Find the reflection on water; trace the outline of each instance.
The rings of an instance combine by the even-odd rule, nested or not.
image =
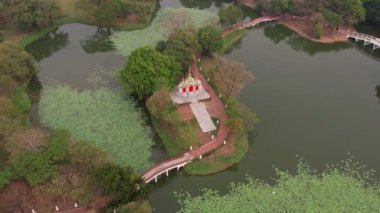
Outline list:
[[[184,7],[189,8],[204,9],[208,9],[212,7],[218,8],[222,6],[224,4],[230,4],[234,2],[234,0],[179,0]]]
[[[97,28],[96,32],[92,35],[88,36],[84,39],[81,40],[80,43],[83,49],[86,53],[107,52],[115,50],[115,49],[112,42],[109,38],[110,34],[111,36],[112,31],[110,28],[98,27]]]
[[[318,53],[323,52],[339,51],[345,49],[351,48],[352,47],[349,43],[345,42],[334,43],[334,45],[328,44],[322,44],[314,42],[311,42],[297,35],[291,30],[279,24],[270,24],[264,28],[264,32],[265,36],[275,43],[278,44],[283,41],[284,41],[293,49],[297,51],[301,51],[306,53],[312,56]]]
[[[43,59],[51,56],[52,54],[65,47],[69,44],[68,36],[67,32],[60,31],[57,29],[47,34],[40,39],[38,40],[42,40],[45,42],[42,44],[38,41],[32,43],[26,47],[27,51],[32,54],[37,61],[41,61]]]
[[[89,87],[87,80],[98,66],[104,67],[107,70],[116,70],[121,68],[124,62],[123,58],[112,51],[107,38],[111,30],[80,24],[67,24],[60,27],[52,33],[50,33],[28,46],[27,49],[34,57],[38,59],[40,70],[36,75],[43,86],[47,85],[52,82],[65,83],[75,88],[82,89]],[[116,87],[120,83],[114,81]],[[49,45],[54,46],[51,48],[45,47]],[[62,38],[60,39],[52,39],[54,38]]]
[[[375,90],[376,97],[379,99],[380,102],[380,85],[376,85]]]

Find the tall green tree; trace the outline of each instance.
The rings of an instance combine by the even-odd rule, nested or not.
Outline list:
[[[16,22],[20,29],[27,31],[36,28],[40,29],[48,26],[55,22],[60,15],[60,9],[56,3],[52,0],[23,0],[17,6],[14,19],[15,18]]]
[[[125,204],[141,196],[144,197],[147,195],[144,185],[142,181],[138,176],[134,174],[133,170],[129,168],[122,168],[111,164],[107,164],[97,169],[96,174],[96,178],[98,182],[102,185],[107,195],[109,195],[113,197],[112,205],[117,206],[121,204]]]
[[[140,99],[152,94],[157,88],[163,84],[172,87],[177,81],[180,75],[180,66],[178,62],[171,56],[165,55],[150,47],[142,47],[134,50],[128,58],[128,62],[125,66],[119,73],[120,79],[126,88],[130,92],[135,92]]]
[[[219,10],[218,14],[219,16],[220,22],[223,24],[234,24],[242,20],[243,18],[243,11],[238,7],[232,4],[227,7],[222,6]]]
[[[200,53],[201,49],[201,47],[199,43],[198,42],[197,36],[191,31],[181,30],[179,30],[169,36],[164,53],[168,55],[173,56],[182,66],[182,70],[186,72],[191,64],[194,63],[195,57],[196,54]]]
[[[365,19],[365,12],[366,12],[363,6],[363,0],[332,0],[330,1],[325,1],[325,9],[328,9],[338,14],[343,17],[344,22],[349,25],[355,24],[356,23],[360,21],[364,21]]]
[[[37,69],[33,57],[17,44],[9,41],[5,41],[0,44],[0,77],[4,76],[8,76],[14,79],[20,80],[25,78],[35,73],[36,73]]]
[[[223,33],[221,29],[215,26],[208,26],[203,28],[198,31],[198,39],[204,53],[210,54],[219,50],[223,47]]]

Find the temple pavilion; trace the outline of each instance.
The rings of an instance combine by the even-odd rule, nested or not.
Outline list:
[[[216,127],[213,122],[209,114],[206,109],[205,105],[200,101],[211,99],[209,95],[203,87],[201,80],[198,79],[192,76],[191,71],[189,71],[188,77],[180,82],[176,87],[171,94],[171,98],[174,103],[179,104],[190,104],[190,107],[203,133],[204,132],[210,132],[216,130]]]

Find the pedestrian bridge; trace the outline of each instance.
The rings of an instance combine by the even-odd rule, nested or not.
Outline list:
[[[373,44],[372,45],[372,48],[373,50],[379,48],[380,48],[380,38],[375,37],[370,35],[362,34],[363,33],[352,32],[354,33],[349,33],[347,36],[348,39],[351,38],[355,39],[355,43],[357,41],[364,41],[364,46]]]
[[[279,17],[281,16],[262,16],[264,17],[260,17],[248,22],[240,24],[235,25],[231,28],[227,29],[223,32],[223,36],[226,36],[234,32],[242,29],[247,28],[253,27],[258,25],[261,23],[265,23],[275,21],[281,18]]]

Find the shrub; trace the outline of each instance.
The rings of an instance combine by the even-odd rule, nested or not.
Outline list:
[[[21,114],[28,114],[30,110],[31,106],[31,101],[27,93],[26,92],[26,85],[22,86],[21,86],[17,89],[16,90],[12,97],[12,102],[13,102],[15,106]]]
[[[14,175],[11,169],[7,168],[8,169],[3,169],[5,170],[0,171],[0,190],[10,183],[11,179],[15,176]]]
[[[60,162],[68,159],[68,155],[67,146],[70,139],[70,135],[68,132],[61,130],[55,130],[51,135],[49,140],[49,144],[47,148],[46,153],[50,159],[54,162]]]
[[[14,165],[14,169],[17,176],[25,178],[31,186],[35,186],[45,182],[51,177],[58,174],[58,170],[57,166],[53,164],[53,162],[50,158],[45,152],[40,152],[36,153],[32,152],[26,152],[22,154],[21,153],[20,157]]]
[[[323,34],[323,27],[320,21],[317,21],[314,25],[314,31],[316,38],[320,39]]]

